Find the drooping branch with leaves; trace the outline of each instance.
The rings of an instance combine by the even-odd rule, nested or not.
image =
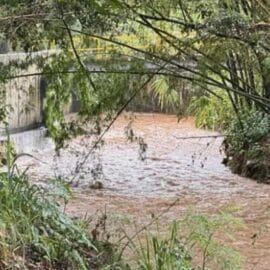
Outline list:
[[[205,1],[163,0],[149,1],[111,0],[102,2],[95,0],[79,1],[27,1],[6,1],[0,6],[1,36],[14,51],[24,51],[30,54],[42,50],[52,51],[56,52],[45,59],[41,57],[35,59],[39,72],[32,75],[45,75],[48,84],[46,108],[46,123],[52,136],[61,144],[64,138],[71,137],[67,134],[76,134],[77,123],[65,123],[64,108],[75,95],[80,102],[80,115],[83,122],[106,112],[121,108],[130,97],[127,77],[151,74],[162,75],[186,81],[196,88],[202,88],[206,93],[216,95],[220,89],[226,93],[233,105],[234,110],[238,112],[244,108],[257,108],[268,114],[270,110],[269,55],[270,48],[269,19],[269,4],[262,0],[230,1],[225,0]],[[117,78],[124,78],[121,85],[107,91],[105,76],[99,74],[108,72],[109,74],[118,73]],[[12,68],[2,79],[6,80],[18,76],[33,76],[27,73],[27,66],[34,63],[27,58],[19,65],[26,70],[23,74],[12,74]],[[97,62],[97,54],[93,53],[95,46],[103,47],[102,55],[103,61]],[[97,70],[91,69],[93,65],[99,66]]]

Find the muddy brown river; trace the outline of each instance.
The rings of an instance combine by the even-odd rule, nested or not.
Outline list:
[[[28,173],[36,181],[43,184],[50,178],[58,177],[65,180],[75,178],[73,182],[75,194],[68,207],[69,214],[76,216],[91,215],[106,208],[107,213],[120,216],[125,216],[141,225],[146,223],[150,220],[153,213],[157,215],[166,208],[178,197],[178,202],[163,218],[163,223],[181,217],[191,208],[203,213],[213,214],[230,206],[238,206],[237,216],[243,219],[245,227],[235,232],[235,238],[229,244],[239,250],[245,260],[244,270],[270,270],[270,185],[260,184],[252,180],[240,177],[231,173],[229,169],[221,164],[223,156],[221,149],[222,137],[206,137],[218,134],[214,132],[196,129],[192,119],[184,119],[178,122],[176,117],[159,114],[136,114],[132,126],[136,137],[142,137],[141,146],[147,145],[146,152],[140,152],[140,145],[138,141],[130,142],[124,132],[130,120],[128,116],[122,116],[105,136],[104,145],[91,156],[80,171],[75,174],[76,167],[91,148],[93,137],[83,137],[77,138],[70,142],[69,147],[61,151],[60,157],[55,157],[53,143],[43,136],[44,131],[34,131],[14,135],[13,139],[18,146],[19,151],[33,154],[37,158],[24,157],[20,159],[18,164],[22,168],[30,165]],[[103,183],[103,188],[98,190],[90,188],[94,181],[99,181]],[[182,139],[190,136],[196,138],[190,139]],[[251,238],[257,236],[256,242]]]

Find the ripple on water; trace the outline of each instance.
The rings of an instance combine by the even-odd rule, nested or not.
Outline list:
[[[195,128],[192,119],[184,119],[178,123],[177,117],[157,114],[144,114],[136,116],[133,126],[135,134],[143,135],[144,140],[148,145],[146,161],[141,161],[138,154],[139,144],[128,142],[124,134],[124,127],[129,123],[125,117],[121,117],[107,134],[105,140],[105,144],[98,153],[90,157],[86,163],[80,180],[83,186],[87,186],[87,183],[91,182],[92,177],[91,170],[101,161],[102,169],[101,179],[104,183],[105,189],[113,190],[126,195],[163,196],[174,196],[186,190],[187,185],[190,193],[209,194],[227,197],[228,194],[239,192],[245,188],[241,184],[244,180],[246,185],[255,185],[233,174],[221,163],[223,156],[220,150],[222,138],[191,139],[187,140],[178,139],[179,137],[216,135],[216,133]],[[75,139],[70,143],[68,148],[63,150],[60,157],[54,158],[53,142],[44,136],[44,130],[37,130],[14,135],[12,138],[20,151],[32,152],[47,163],[36,162],[30,170],[36,178],[42,179],[57,176],[67,179],[75,171],[76,165],[82,158],[81,152],[87,153],[93,140],[92,138],[83,137]],[[25,166],[31,161],[26,159],[20,164]]]

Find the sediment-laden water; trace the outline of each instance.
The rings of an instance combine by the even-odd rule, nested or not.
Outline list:
[[[125,128],[129,122],[129,117],[122,116],[105,136],[103,145],[92,154],[79,171],[75,170],[90,150],[95,138],[85,136],[72,140],[67,148],[62,150],[59,158],[55,155],[52,141],[44,136],[44,132],[39,130],[16,135],[12,137],[20,152],[29,152],[36,158],[22,157],[17,164],[22,168],[30,166],[28,172],[35,181],[46,182],[48,178],[57,177],[67,181],[74,180],[75,196],[68,209],[72,215],[84,215],[85,211],[90,214],[106,206],[108,212],[126,215],[143,224],[152,213],[157,213],[168,206],[175,198],[179,198],[179,203],[167,214],[165,219],[169,220],[180,217],[191,207],[206,213],[214,213],[229,206],[240,207],[237,213],[246,223],[246,227],[238,231],[232,245],[239,249],[246,258],[245,270],[270,270],[270,185],[265,185],[233,174],[225,166],[221,164],[223,156],[221,148],[222,138],[209,137],[218,133],[195,128],[192,119],[184,119],[178,122],[174,116],[155,114],[137,114],[133,121],[132,127],[135,137],[140,138],[141,145],[136,141],[130,142],[125,134]],[[94,181],[99,181],[103,183],[103,189],[97,190],[90,188]],[[255,245],[251,238],[255,233],[258,237]],[[140,151],[140,145],[147,148],[145,152]],[[204,138],[182,139],[191,136]]]

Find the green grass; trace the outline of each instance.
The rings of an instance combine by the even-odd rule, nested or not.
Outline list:
[[[79,220],[74,220],[67,216],[61,209],[57,202],[61,198],[57,195],[50,193],[50,195],[40,187],[29,183],[28,178],[24,175],[8,177],[6,173],[0,174],[0,268],[5,269],[99,269],[98,265],[101,259],[98,260],[99,248],[105,248],[99,243],[93,243],[88,234],[88,224]],[[63,189],[61,194],[63,195]]]
[[[208,216],[195,213],[191,213],[187,215],[182,219],[173,221],[170,227],[161,225],[160,221],[155,221],[156,228],[151,227],[144,233],[140,232],[134,237],[130,237],[127,233],[128,244],[125,248],[129,247],[134,258],[129,269],[146,270],[238,270],[242,270],[243,257],[234,249],[224,244],[224,241],[228,240],[231,241],[233,232],[238,228],[243,226],[242,222],[234,216],[234,211],[229,209],[225,212],[221,212],[215,215]],[[219,236],[222,235],[223,241],[220,241]]]
[[[92,240],[88,233],[90,231],[89,224],[78,219],[74,220],[64,213],[58,203],[62,198],[66,201],[71,192],[67,185],[52,185],[57,191],[53,192],[51,188],[46,190],[30,183],[27,177],[23,174],[19,176],[9,176],[3,172],[0,176],[0,269],[99,269],[122,270],[126,269],[149,270],[180,270],[207,269],[208,265],[216,265],[211,269],[234,270],[241,269],[241,258],[238,253],[217,241],[216,234],[227,231],[231,231],[233,226],[239,225],[239,221],[229,214],[222,214],[211,217],[207,217],[203,215],[191,215],[180,221],[174,221],[170,230],[161,233],[145,233],[143,238],[138,235],[137,241],[127,235],[128,245],[136,257],[136,261],[131,263],[128,257],[119,258],[118,254],[123,254],[121,246],[115,246],[106,241]],[[201,264],[195,268],[193,259],[199,249],[204,258]],[[193,247],[197,247],[194,253]]]

